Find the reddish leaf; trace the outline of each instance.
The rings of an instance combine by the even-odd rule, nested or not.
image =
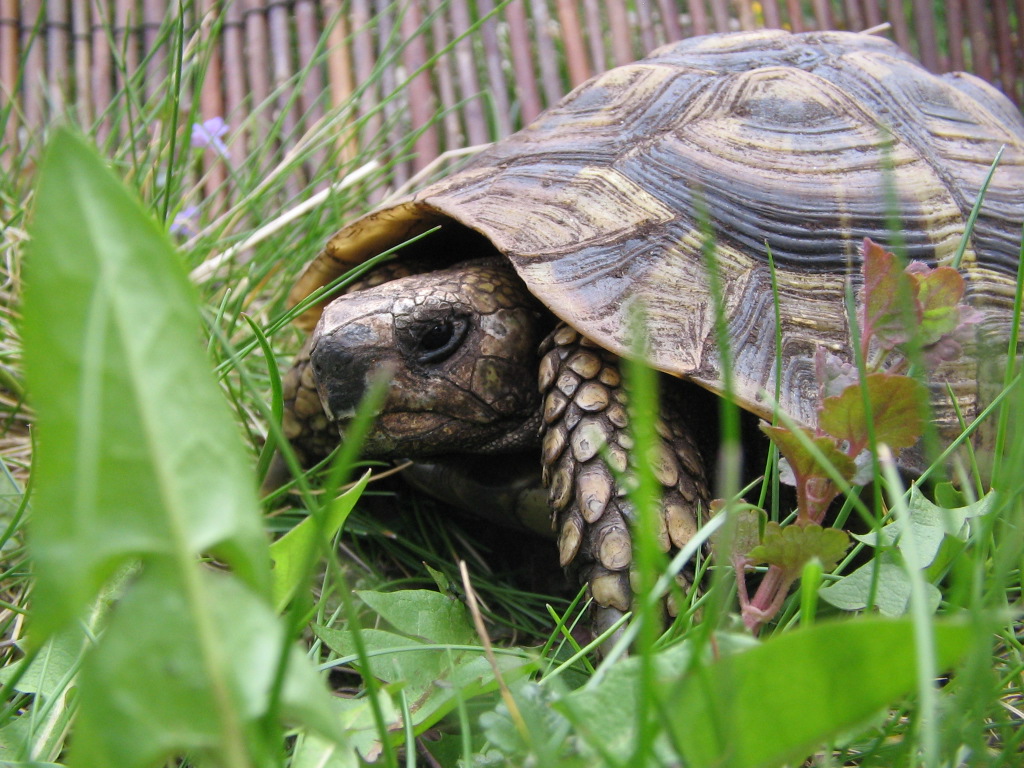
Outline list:
[[[791,431],[783,427],[776,427],[763,423],[759,427],[776,445],[790,464],[797,481],[798,486],[809,477],[814,476],[827,478],[828,474],[819,462],[805,447],[802,441]],[[803,433],[818,449],[829,463],[847,480],[854,475],[855,467],[852,459],[837,448],[834,438],[826,437],[813,437],[809,431],[804,429]]]
[[[838,490],[825,468],[810,452],[796,434],[785,428],[772,426],[762,423],[761,428],[778,447],[793,472],[797,491],[798,521],[818,523],[822,520],[829,506],[838,494]],[[852,478],[856,470],[853,460],[839,449],[831,437],[813,437],[808,430],[800,430],[844,479]]]
[[[909,377],[884,373],[868,374],[863,386],[867,388],[876,440],[896,450],[913,445],[923,432],[925,421],[923,405],[927,402],[927,389],[918,381]],[[819,414],[819,427],[833,437],[850,442],[852,454],[858,453],[868,444],[868,428],[861,386],[848,388],[839,396],[826,398]]]
[[[861,332],[864,340],[875,339],[884,346],[890,348],[906,341],[910,337],[909,326],[919,320],[919,311],[915,296],[917,285],[899,267],[894,255],[866,237],[862,247],[863,262],[862,271],[864,281],[861,293]]]

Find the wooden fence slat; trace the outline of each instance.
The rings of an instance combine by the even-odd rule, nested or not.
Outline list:
[[[711,29],[704,4],[704,0],[689,0],[689,9],[691,25],[691,30],[690,34],[695,36],[709,33]]]
[[[400,18],[395,18],[394,13],[402,13],[401,7],[386,0],[375,0],[374,6],[378,56],[383,57],[378,61],[380,78],[379,84],[382,101],[381,106],[388,139],[387,153],[395,159],[392,169],[392,179],[395,184],[404,184],[411,176],[411,161],[408,155],[408,137],[411,131],[408,110],[400,101],[406,99],[407,93],[399,93],[400,86],[397,59],[394,55],[394,44],[400,33]],[[382,60],[386,54],[388,60]]]
[[[860,7],[858,0],[844,0],[844,10],[847,28],[851,31],[861,31],[867,28]]]
[[[1016,83],[1015,92],[1018,105],[1024,104],[1024,0],[1016,0],[1016,12],[1017,30],[1016,39],[1014,47],[1017,53],[1017,65],[1015,71],[1015,79]]]
[[[93,119],[91,92],[90,64],[92,57],[89,30],[89,11],[88,0],[72,0],[72,50],[75,85],[74,101],[78,119],[85,125],[89,125]]]
[[[97,121],[97,137],[101,143],[105,142],[112,129],[111,120],[108,110],[112,96],[111,78],[112,74],[112,57],[108,39],[104,27],[110,25],[110,19],[105,16],[105,10],[101,6],[100,0],[93,0],[93,11],[90,22],[92,50],[93,54],[91,79],[92,85],[93,111]]]
[[[439,55],[435,69],[435,75],[438,85],[439,100],[443,110],[444,144],[445,150],[463,146],[465,142],[459,113],[455,109],[457,100],[452,57],[450,53],[440,54],[449,44],[447,25],[443,22],[444,0],[429,0],[431,12],[434,16],[431,26],[431,30],[435,55]]]
[[[866,28],[873,28],[882,24],[883,20],[881,4],[878,0],[862,0],[864,11]]]
[[[25,119],[29,125],[40,125],[44,115],[43,100],[44,47],[34,38],[38,26],[40,31],[45,34],[41,26],[43,7],[41,0],[30,0],[26,4],[21,33],[21,49],[25,67],[22,80],[23,103]]]
[[[805,31],[805,28],[801,4],[800,0],[787,0],[787,5],[790,27],[793,32],[799,33]]]
[[[999,82],[1003,91],[1011,96],[1015,96],[1014,59],[1014,52],[1008,24],[1002,24],[994,23],[994,35],[998,76]],[[992,0],[992,19],[1009,19],[1009,6],[1006,0]]]
[[[912,7],[914,15],[915,38],[917,42],[917,54],[922,64],[932,72],[938,72],[942,70],[942,63],[940,59],[932,0],[912,0]]]
[[[683,34],[679,18],[679,11],[674,0],[658,0],[658,5],[662,22],[664,26],[666,39],[668,41],[676,41],[682,39]]]
[[[714,31],[719,32],[728,32],[730,24],[729,0],[711,0],[712,12],[714,23]]]
[[[739,24],[741,30],[752,30],[756,28],[756,23],[754,10],[752,0],[736,0],[735,5],[737,9]]]
[[[480,16],[484,18],[480,32],[488,84],[488,94],[491,104],[491,117],[497,137],[505,137],[514,131],[514,127],[509,97],[508,80],[504,67],[507,57],[503,52],[499,34],[500,17],[493,15],[494,7],[492,0],[477,0],[476,5]]]
[[[19,53],[17,0],[0,0],[0,94],[6,105],[17,106],[19,89],[18,79],[19,75],[18,61]],[[13,167],[13,157],[16,153],[18,127],[20,119],[16,109],[10,109],[4,129],[3,140],[6,148],[0,151],[0,162],[5,167]]]
[[[470,144],[486,143],[490,138],[484,113],[481,90],[476,68],[476,57],[471,39],[464,37],[455,44],[454,54],[458,79],[465,117],[466,129]],[[466,0],[449,0],[453,30],[456,34],[467,29],[472,25],[470,11]]]
[[[117,92],[123,95],[128,86],[129,73],[138,71],[138,53],[130,32],[133,21],[133,0],[116,0],[115,7],[114,32],[115,49],[115,66],[116,84]]]
[[[349,8],[349,16],[351,27],[351,40],[354,81],[359,103],[360,136],[364,147],[373,147],[377,145],[382,126],[382,120],[377,108],[380,100],[375,88],[369,85],[375,68],[376,56],[375,36],[370,25],[372,13],[368,0],[351,0]]]
[[[318,49],[320,35],[318,30],[317,5],[313,0],[296,0],[294,7],[296,39],[297,71],[304,73],[301,91],[301,112],[307,127],[324,117],[324,106],[323,99],[324,87],[321,68],[312,65]],[[314,155],[312,160],[315,165],[319,155]]]
[[[985,9],[981,3],[968,0],[966,4],[966,14],[968,34],[971,50],[971,68],[974,73],[991,82],[993,78],[993,71],[989,38],[986,27],[985,14]]]
[[[246,98],[245,57],[242,7],[240,3],[234,2],[227,5],[224,11],[224,23],[222,29],[222,48],[225,65],[223,74],[224,90],[224,118],[233,126],[239,126],[247,115]],[[240,167],[249,153],[249,137],[246,132],[236,131],[235,139],[228,146],[229,157],[235,167]]]
[[[531,53],[531,47],[525,9],[526,0],[513,0],[506,7],[506,20],[509,32],[509,45],[511,52],[515,81],[515,89],[520,107],[520,118],[523,125],[532,120],[541,110],[541,100],[537,89]]]
[[[813,0],[814,15],[819,29],[827,30],[836,28],[835,18],[834,18],[830,4],[828,0]]]
[[[585,23],[591,59],[591,72],[603,72],[610,67],[605,48],[605,40],[602,7],[598,0],[584,0]]]
[[[781,28],[781,16],[777,0],[762,0],[762,9],[764,25],[767,28]]]
[[[266,13],[267,26],[270,43],[272,83],[277,111],[280,117],[283,136],[290,142],[296,139],[296,124],[295,107],[292,97],[292,85],[294,78],[294,72],[292,64],[292,50],[287,7],[280,4],[272,2],[267,4]],[[289,191],[298,194],[299,184],[294,174],[289,174],[286,178]]]
[[[613,62],[617,67],[628,63],[638,58],[634,52],[631,36],[631,25],[623,0],[605,0],[608,17],[608,25],[612,43]]]
[[[642,51],[641,55],[645,56],[658,46],[651,6],[645,2],[641,2],[636,5],[637,23]]]
[[[436,125],[433,121],[437,106],[427,69],[417,72],[425,66],[428,58],[428,50],[424,36],[416,33],[423,21],[420,5],[411,2],[404,9],[400,22],[401,36],[406,45],[403,54],[403,62],[411,77],[407,89],[412,130],[420,131],[413,144],[412,172],[419,171],[440,153],[439,139]]]
[[[909,29],[902,4],[895,4],[889,5],[888,14],[888,19],[891,25],[893,39],[902,48],[907,51],[912,51]]]
[[[557,13],[563,36],[563,42],[566,64],[569,75],[570,84],[574,87],[590,77],[590,70],[586,56],[583,30],[581,26],[578,11],[578,3],[574,0],[556,0]]]
[[[51,0],[46,5],[46,27],[42,34],[46,44],[45,56],[46,62],[46,77],[45,88],[48,103],[53,106],[62,105],[67,84],[69,44],[68,34],[69,30],[68,8],[65,3]]]
[[[534,46],[540,70],[542,92],[544,96],[544,105],[549,106],[557,101],[562,94],[563,89],[558,68],[558,58],[552,35],[551,20],[548,11],[547,0],[531,0],[530,6],[534,25]]]
[[[154,0],[144,0],[142,14],[143,28],[142,41],[143,51],[146,58],[146,70],[144,92],[147,100],[157,97],[165,90],[168,75],[167,66],[167,45],[159,45],[161,27],[168,12],[167,4]],[[238,4],[230,3],[229,8]]]
[[[347,9],[343,7],[342,0],[325,0],[324,11],[324,22],[327,27],[327,61],[330,103],[334,109],[351,104],[350,99],[355,90],[353,65],[350,58],[349,31]],[[343,164],[356,156],[356,131],[352,129],[351,118],[347,124],[341,124],[336,127],[336,146]]]
[[[961,0],[946,0],[946,30],[948,39],[949,59],[948,68],[953,71],[961,71],[965,69],[963,49],[964,25],[963,11]]]
[[[220,45],[212,44],[209,38],[216,26],[215,21],[218,16],[221,4],[215,0],[202,0],[200,7],[200,33],[206,42],[209,52],[205,76],[200,90],[199,121],[202,122],[217,117],[225,118],[224,90],[222,84],[222,62]],[[227,202],[223,185],[226,178],[226,171],[216,152],[207,152],[202,156],[206,166],[203,182],[205,197],[205,205],[213,212],[220,211]]]
[[[267,61],[267,53],[269,45],[263,4],[258,0],[243,0],[243,23],[245,42],[245,56],[249,98],[249,113],[260,117],[252,122],[250,145],[255,148],[264,138],[267,132],[267,126],[274,117],[266,112],[270,88],[270,80]]]

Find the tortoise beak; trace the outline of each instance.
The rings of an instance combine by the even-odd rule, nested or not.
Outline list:
[[[365,322],[352,322],[333,328],[328,332],[316,335],[310,356],[318,393],[328,418],[336,422],[345,422],[352,419],[370,384],[383,362],[374,350],[386,349],[389,339],[383,337],[373,318],[367,318]]]

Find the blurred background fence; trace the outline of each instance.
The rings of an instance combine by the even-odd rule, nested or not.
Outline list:
[[[400,184],[445,150],[482,143],[512,132],[589,75],[636,58],[666,42],[709,32],[767,27],[861,30],[888,23],[887,34],[934,71],[969,70],[995,84],[1020,105],[1024,97],[1024,0],[510,0],[256,0],[163,2],[155,0],[0,0],[0,115],[4,115],[2,161],[39,142],[40,129],[55,119],[94,126],[97,136],[118,139],[135,130],[131,120],[169,119],[168,115],[147,113],[147,105],[167,102],[160,95],[179,77],[194,83],[190,103],[180,104],[182,119],[197,122],[220,116],[232,131],[224,151],[239,164],[266,135],[272,135],[285,155],[330,115],[334,141],[350,145],[350,157],[374,144]],[[119,97],[133,102],[112,110]],[[315,150],[305,162],[318,162]]]

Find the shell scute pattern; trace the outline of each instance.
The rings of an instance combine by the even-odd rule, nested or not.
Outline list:
[[[482,234],[508,257],[529,288],[554,314],[608,351],[626,354],[629,303],[639,297],[647,308],[651,365],[721,392],[723,387],[704,252],[706,231],[713,236],[737,373],[732,389],[743,407],[770,417],[776,360],[781,357],[781,407],[800,422],[814,421],[814,351],[820,344],[842,354],[849,342],[842,300],[846,280],[858,281],[858,245],[865,236],[890,245],[890,222],[898,221],[908,257],[935,263],[949,260],[959,244],[964,222],[999,147],[1007,145],[962,262],[970,301],[987,313],[978,327],[980,338],[1005,339],[1009,328],[1024,201],[1024,118],[990,86],[968,75],[932,76],[886,39],[848,33],[793,34],[772,30],[693,39],[661,48],[641,62],[621,67],[584,84],[530,126],[478,156],[467,168],[383,212],[374,213],[331,241],[332,259],[350,264],[446,218]],[[961,361],[938,369],[932,400],[938,424],[956,432],[957,419],[943,384],[949,382],[968,419],[977,413],[978,372],[972,347]],[[776,260],[782,347],[777,351],[766,243]],[[558,387],[568,399],[579,391],[565,379]],[[552,399],[551,414],[566,407]]]

